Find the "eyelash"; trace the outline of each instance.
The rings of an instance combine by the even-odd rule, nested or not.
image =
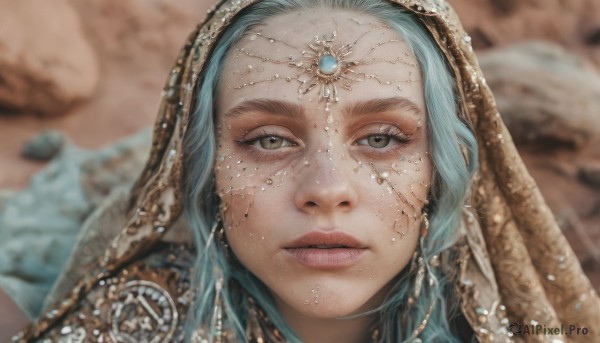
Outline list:
[[[379,128],[378,132],[364,135],[359,139],[356,140],[356,142],[375,136],[383,136],[391,139],[387,146],[382,148],[375,148],[368,145],[359,145],[369,150],[369,154],[375,155],[379,157],[383,157],[394,153],[410,142],[410,137],[395,126],[386,126],[382,128]],[[287,141],[294,147],[300,145],[289,137],[269,130],[264,129],[260,135],[251,135],[251,137],[244,136],[241,140],[237,141],[241,147],[257,159],[269,159],[275,157],[282,152],[275,152],[281,148],[275,149],[271,152],[267,149],[258,148],[253,146],[262,139],[269,137],[276,137]],[[390,147],[393,143],[395,141],[395,147]],[[355,142],[353,145],[357,145]]]
[[[367,139],[374,136],[383,136],[391,139],[390,143],[386,147],[380,148],[375,148],[368,145],[360,145],[370,150],[369,154],[373,154],[379,156],[386,156],[392,154],[396,152],[410,142],[410,136],[401,130],[394,126],[388,125],[390,126],[380,127],[377,133],[371,133],[367,134],[356,140],[357,142],[363,140]],[[390,148],[390,145],[394,144],[393,141],[395,141],[395,146]]]
[[[289,142],[292,144],[292,147],[300,145],[298,143],[294,142],[294,140],[279,133],[274,132],[263,129],[261,134],[257,135],[252,135],[249,139],[245,134],[238,142],[242,148],[252,155],[256,159],[263,160],[275,157],[280,153],[276,152],[264,152],[270,150],[258,148],[253,146],[260,140],[264,138],[271,137],[275,137],[280,138]],[[274,149],[275,151],[280,149]]]

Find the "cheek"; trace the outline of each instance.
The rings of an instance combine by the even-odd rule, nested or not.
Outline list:
[[[382,220],[388,220],[392,218],[394,222],[394,231],[398,232],[397,227],[403,227],[408,228],[414,225],[413,223],[419,221],[423,207],[428,203],[428,198],[432,173],[431,163],[427,155],[419,153],[414,153],[403,157],[390,164],[371,165],[372,172],[370,176],[370,187],[363,186],[365,198],[369,204],[373,204],[378,210],[377,216]]]
[[[252,264],[252,260],[256,259],[256,248],[271,250],[278,238],[277,225],[273,222],[273,213],[280,213],[283,209],[285,193],[292,190],[283,189],[288,186],[286,179],[288,174],[285,170],[273,172],[268,166],[260,166],[245,161],[243,156],[234,154],[226,147],[219,147],[215,169],[215,180],[217,192],[220,199],[220,215],[223,227],[230,245],[235,253],[244,265]]]

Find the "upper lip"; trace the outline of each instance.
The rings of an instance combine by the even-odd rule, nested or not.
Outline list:
[[[332,232],[312,231],[295,240],[285,247],[287,249],[310,248],[347,248],[362,249],[367,247],[357,239],[350,235],[338,231]]]

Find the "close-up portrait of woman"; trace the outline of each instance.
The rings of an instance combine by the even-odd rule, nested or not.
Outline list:
[[[114,204],[88,217],[44,310],[14,337],[13,342],[193,342],[200,343],[264,342],[349,343],[452,342],[600,342],[600,300],[518,153],[475,56],[471,36],[464,31],[454,10],[443,0],[224,0],[215,5],[184,44],[167,78],[153,130],[150,157],[135,184]]]

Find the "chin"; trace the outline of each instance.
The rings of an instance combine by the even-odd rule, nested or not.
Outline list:
[[[329,287],[319,284],[318,294],[315,288],[310,297],[299,298],[290,294],[289,298],[284,300],[278,297],[278,300],[286,303],[280,305],[289,306],[294,311],[304,316],[317,319],[334,319],[356,315],[373,309],[379,306],[384,299],[376,289],[372,290],[365,286],[364,282],[357,284],[329,284]]]

